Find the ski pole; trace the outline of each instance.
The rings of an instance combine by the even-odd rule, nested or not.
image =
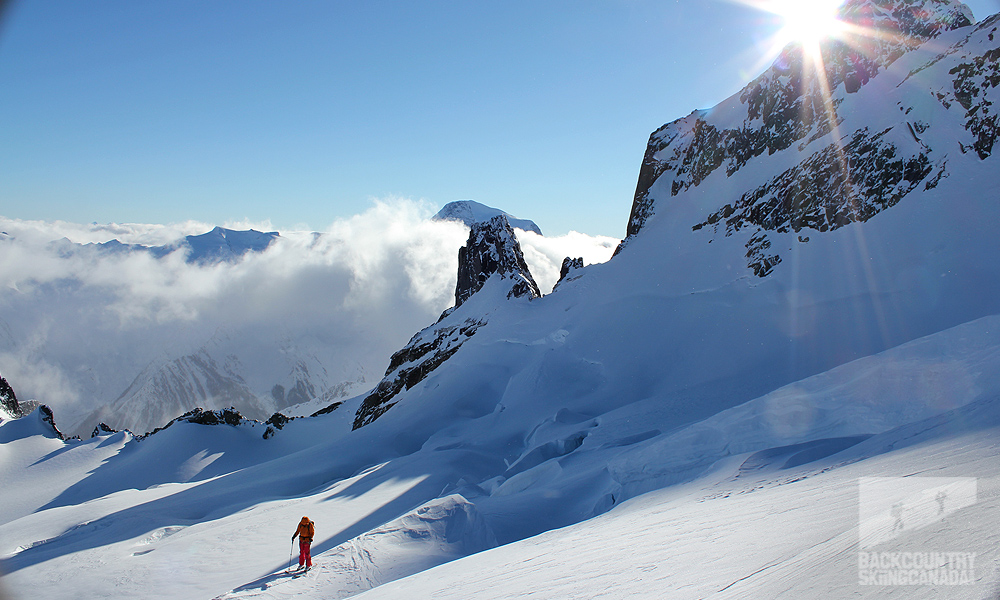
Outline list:
[[[291,570],[294,553],[294,545],[295,541],[293,537],[291,544],[292,543],[290,551],[290,555],[288,569],[289,570]]]

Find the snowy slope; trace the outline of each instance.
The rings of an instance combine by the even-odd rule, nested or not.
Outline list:
[[[378,583],[489,547],[492,533],[510,533],[512,521],[546,530],[554,515],[538,508],[542,497],[557,497],[570,512],[579,493],[594,501],[601,492],[592,473],[632,478],[613,502],[648,488],[655,490],[617,507],[604,517],[487,552],[439,577],[436,570],[409,586],[459,597],[483,581],[482,597],[512,597],[529,587],[547,598],[611,583],[638,594],[643,581],[660,581],[644,588],[650,597],[664,590],[682,590],[680,597],[703,597],[769,564],[773,573],[750,580],[766,596],[786,585],[847,597],[858,592],[850,570],[857,544],[858,476],[978,477],[980,484],[976,505],[899,541],[909,547],[930,536],[934,549],[981,552],[978,593],[997,581],[988,567],[998,558],[989,516],[996,511],[997,443],[1000,421],[1000,317],[989,317],[838,368],[676,431],[616,437],[629,431],[612,416],[599,421],[579,447],[487,494],[469,483],[494,468],[496,448],[467,437],[466,447],[427,446],[406,457],[381,420],[348,436],[348,412],[292,422],[270,441],[259,438],[260,427],[210,427],[181,423],[139,442],[122,433],[70,445],[46,436],[47,430],[31,417],[1,424],[5,508],[0,526],[6,585],[56,598],[75,596],[70,581],[111,597],[187,598],[215,596],[234,588],[233,597],[344,597],[343,593]],[[287,566],[290,534],[302,513],[317,521],[316,570],[293,581],[272,574]],[[922,382],[933,366],[964,374],[952,397]],[[445,512],[421,522],[418,507],[427,502]],[[656,414],[631,412],[629,419],[652,423]],[[806,447],[796,445],[802,440],[840,440]],[[550,430],[572,419],[565,413],[548,425]],[[462,418],[440,413],[441,422],[461,423]],[[785,536],[760,536],[775,529],[796,533]],[[363,570],[352,566],[360,556],[369,561]],[[457,516],[463,528],[444,526]],[[529,578],[516,564],[532,566]]]
[[[498,548],[381,587],[356,597],[367,600],[407,597],[452,599],[573,598],[657,599],[664,598],[947,598],[979,600],[1000,595],[1000,536],[992,526],[1000,509],[997,450],[1000,433],[995,395],[990,406],[952,416],[956,418],[983,420],[970,430],[949,432],[940,440],[941,421],[931,432],[906,427],[875,438],[839,455],[805,466],[756,474],[740,467],[753,456],[736,455],[696,482],[650,493],[592,520]],[[860,586],[858,547],[859,478],[888,476],[923,478],[955,478],[978,477],[977,502],[873,550],[883,552],[948,552],[976,554],[968,585],[940,586]],[[295,598],[310,600],[327,597],[324,587],[301,585]],[[881,455],[881,447],[902,442],[906,447]]]

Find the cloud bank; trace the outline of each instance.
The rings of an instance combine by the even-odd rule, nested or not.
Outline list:
[[[180,250],[158,260],[145,253],[110,253],[91,246],[66,251],[66,243],[93,244],[115,239],[127,244],[164,245],[211,230],[214,225],[194,222],[169,225],[139,224],[86,225],[63,222],[24,221],[0,217],[0,319],[0,372],[11,381],[21,399],[35,399],[51,405],[69,421],[117,398],[147,365],[194,352],[222,330],[264,344],[307,344],[320,348],[332,379],[361,368],[373,386],[388,362],[388,356],[453,303],[458,251],[469,233],[462,223],[430,220],[434,206],[405,199],[378,201],[364,213],[336,221],[322,232],[280,231],[281,237],[264,252],[246,254],[241,261],[190,265]],[[618,241],[573,233],[553,239],[518,231],[525,257],[542,290],[552,290],[563,256],[583,256],[587,263],[607,261]],[[229,223],[228,228],[272,230],[268,223]]]

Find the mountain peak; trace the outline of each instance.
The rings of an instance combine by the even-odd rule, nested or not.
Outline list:
[[[457,308],[480,289],[491,276],[496,275],[516,281],[507,297],[519,297],[527,295],[534,298],[541,295],[539,290],[526,264],[519,244],[510,223],[504,214],[499,214],[484,222],[476,222],[472,225],[467,243],[459,251],[458,281],[455,295]]]
[[[840,20],[867,29],[896,34],[896,38],[905,37],[931,39],[948,30],[968,26],[975,22],[971,9],[963,3],[955,0],[850,0],[841,7],[839,12]]]
[[[498,215],[502,215],[506,217],[511,226],[526,231],[531,231],[542,236],[540,228],[532,221],[524,219],[519,219],[501,210],[470,200],[462,200],[448,203],[431,219],[436,220],[445,220],[460,221],[471,228],[476,223],[488,221]]]
[[[968,111],[966,129],[978,136],[978,140],[958,143],[963,154],[973,147],[983,159],[989,156],[996,133],[995,122],[977,116],[987,114],[989,101],[979,92],[995,85],[985,68],[994,41],[972,31],[972,13],[964,3],[948,0],[851,0],[840,10],[841,19],[854,25],[847,37],[822,44],[822,66],[818,68],[800,45],[789,45],[771,67],[738,93],[709,111],[697,111],[652,133],[640,171],[623,248],[669,198],[689,193],[711,179],[715,198],[732,198],[690,225],[693,231],[728,237],[744,229],[747,265],[757,276],[766,277],[781,260],[769,232],[797,233],[805,227],[821,233],[871,218],[919,187],[930,191],[947,174],[948,146],[933,142],[929,128],[945,129],[951,118],[929,116],[935,105],[915,103],[914,86],[923,87],[948,112],[956,102]],[[738,187],[783,161],[785,172],[775,170],[749,190]],[[970,27],[966,40],[953,35],[948,43],[928,42],[952,30]],[[949,55],[966,56],[956,67],[928,69]],[[965,103],[948,89],[983,96]],[[894,63],[918,48],[924,48],[896,68]],[[873,88],[868,83],[888,72],[888,79]],[[771,164],[756,170],[752,165]]]
[[[206,234],[186,236],[185,240],[190,249],[188,262],[209,262],[237,260],[249,252],[261,252],[267,249],[274,240],[280,237],[278,232],[260,232],[253,229],[242,231],[231,230],[217,226]]]

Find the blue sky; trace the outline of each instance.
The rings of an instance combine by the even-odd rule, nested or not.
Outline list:
[[[270,221],[276,228],[322,229],[337,218],[365,211],[374,198],[406,196],[438,205],[470,198],[536,221],[548,235],[576,231],[622,237],[647,136],[661,124],[721,101],[758,73],[767,50],[766,39],[781,26],[776,17],[722,0],[585,0],[427,1],[96,0],[14,0],[0,26],[0,215],[15,218],[91,222]],[[1000,0],[969,2],[978,19],[1000,10]]]

